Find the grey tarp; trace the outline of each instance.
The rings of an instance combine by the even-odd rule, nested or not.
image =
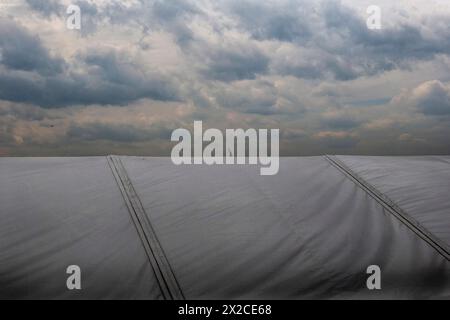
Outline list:
[[[449,261],[450,213],[450,157],[347,157],[280,158],[280,172],[273,176],[260,176],[257,166],[241,165],[173,165],[170,158],[106,157],[76,158],[0,158],[0,298],[168,298],[164,288],[180,292],[187,299],[216,298],[450,298],[450,265]],[[71,264],[80,265],[82,272],[82,291],[69,291],[66,287],[66,267]],[[381,270],[381,290],[367,290],[368,265],[378,265]]]

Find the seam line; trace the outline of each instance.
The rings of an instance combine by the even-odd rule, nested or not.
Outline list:
[[[431,246],[441,255],[447,260],[450,261],[450,250],[447,245],[437,238],[414,219],[390,199],[375,188],[352,170],[336,157],[334,156],[325,155],[324,158],[332,165],[347,176],[351,180],[369,195],[391,214],[423,240]]]
[[[167,300],[185,300],[184,296],[166,256],[146,213],[144,208],[130,180],[121,160],[119,156],[107,156],[107,160],[117,184],[120,190],[133,222],[135,226],[155,275],[163,296]]]

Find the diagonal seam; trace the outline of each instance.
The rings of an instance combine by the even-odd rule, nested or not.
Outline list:
[[[446,259],[450,261],[450,250],[447,245],[430,232],[420,224],[390,199],[375,188],[352,170],[341,161],[334,156],[325,155],[324,158],[333,166],[343,173],[375,200],[385,209],[416,234],[418,236],[424,240]]]
[[[108,156],[107,160],[117,184],[120,190],[137,231],[145,250],[150,263],[152,267],[164,298],[170,300],[184,300],[184,296],[166,256],[139,198],[129,178],[125,168],[118,156]]]

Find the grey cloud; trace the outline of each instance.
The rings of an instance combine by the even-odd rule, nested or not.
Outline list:
[[[224,1],[225,9],[238,19],[241,26],[252,35],[252,37],[258,40],[274,40],[303,43],[311,38],[313,32],[307,22],[308,16],[314,13],[310,11],[308,14],[309,4],[299,1],[281,1],[275,6],[264,1]]]
[[[45,78],[41,77],[34,77],[26,74],[10,73],[0,73],[0,99],[18,102],[31,103],[46,108],[55,108],[73,105],[88,105],[92,104],[109,105],[125,105],[133,101],[145,98],[164,101],[176,101],[178,98],[176,89],[170,82],[158,74],[142,77],[135,74],[128,75],[130,82],[126,82],[126,79],[115,79],[113,72],[99,68],[96,72],[79,74],[61,74]]]
[[[163,21],[173,21],[183,16],[197,14],[201,12],[199,8],[193,3],[189,1],[183,0],[175,0],[169,1],[157,0],[153,2],[152,8],[154,16],[158,18],[158,20]]]
[[[256,48],[249,46],[244,46],[240,45],[233,48],[214,48],[209,52],[207,52],[208,56],[203,69],[203,73],[207,78],[224,81],[231,81],[247,79],[255,79],[258,74],[263,74],[268,70],[269,58]],[[209,48],[204,48],[205,52]]]
[[[12,20],[0,19],[0,51],[1,55],[0,64],[11,69],[27,71],[35,71],[42,74],[50,75],[62,72],[65,65],[64,60],[57,57],[51,56],[42,44],[38,36],[33,35],[24,28],[11,21]]]
[[[154,125],[149,128],[141,128],[128,124],[114,124],[95,122],[82,124],[72,124],[67,133],[67,137],[71,139],[76,139],[85,141],[102,140],[107,140],[121,142],[133,142],[146,141],[156,139],[170,139],[171,132],[168,128],[161,124],[156,126]]]
[[[51,18],[54,14],[64,20],[67,17],[66,10],[69,4],[75,5],[79,6],[81,14],[81,22],[82,28],[76,31],[81,35],[85,36],[89,35],[96,31],[98,25],[104,22],[109,18],[109,13],[120,12],[121,8],[125,8],[124,6],[120,7],[120,2],[114,1],[105,3],[105,8],[101,11],[95,2],[84,0],[76,0],[66,4],[62,4],[60,0],[26,0],[31,10],[37,12],[44,17]]]
[[[18,104],[5,101],[0,101],[0,118],[10,118],[23,120],[32,121],[38,120],[39,121],[49,117],[46,110],[35,106],[23,104]]]
[[[295,76],[295,77],[310,80],[314,80],[328,78],[336,79],[342,81],[353,80],[360,76],[358,71],[353,64],[338,56],[328,54],[328,53],[319,51],[315,52],[310,52],[301,57],[282,57],[282,59],[278,59],[276,58],[272,61],[271,70],[276,74]]]
[[[418,87],[415,91],[416,96],[414,97],[416,105],[419,111],[424,114],[434,116],[450,115],[450,85],[445,85],[439,81],[431,81],[421,85],[419,88]]]
[[[352,129],[358,127],[360,123],[357,120],[353,119],[348,115],[349,116],[344,116],[328,118],[324,119],[322,122],[323,125],[331,129],[339,130]]]
[[[0,27],[1,64],[0,69],[0,99],[9,101],[33,104],[46,108],[56,108],[80,104],[125,105],[132,101],[147,98],[157,100],[179,100],[178,94],[175,83],[166,75],[156,72],[145,72],[137,65],[132,63],[125,53],[121,54],[114,51],[101,52],[97,51],[90,51],[76,58],[76,66],[70,64],[59,58],[51,56],[38,37],[34,36],[28,31],[12,22],[1,20]]]
[[[79,0],[75,3],[81,6],[83,25],[87,24],[89,30],[82,32],[89,34],[95,31],[98,25],[102,23],[108,23],[114,25],[127,25],[141,28],[144,36],[153,31],[165,31],[173,35],[176,42],[181,46],[187,45],[195,36],[188,26],[192,16],[202,14],[202,12],[194,2],[182,0],[177,0],[165,1],[159,0],[139,1],[135,3],[126,5],[120,1],[111,1],[98,6],[94,3],[83,0]]]
[[[417,61],[432,60],[437,54],[450,54],[450,30],[441,26],[450,24],[450,17],[436,17],[439,23],[434,23],[433,18],[387,26],[380,30],[369,30],[363,17],[339,1],[322,1],[314,6],[307,1],[258,2],[248,1],[240,1],[231,6],[233,14],[237,16],[241,27],[258,40],[275,40],[291,43],[300,48],[309,49],[307,56],[292,57],[274,56],[271,69],[277,74],[294,76],[306,79],[315,79],[332,78],[342,81],[352,80],[364,76],[371,76],[396,69],[408,69]]]
[[[450,116],[450,83],[444,83],[438,80],[432,80],[422,83],[413,89],[405,90],[391,99],[390,104],[393,108],[400,110],[416,112],[438,119],[445,120],[449,120],[448,116]]]
[[[338,35],[343,41],[340,46],[334,46],[334,49],[327,48],[331,51],[350,54],[350,50],[355,51],[365,50],[373,59],[377,55],[384,56],[388,60],[375,60],[380,68],[383,64],[389,69],[394,64],[406,59],[428,59],[439,53],[450,53],[450,43],[441,39],[449,39],[450,33],[447,29],[443,35],[443,30],[439,30],[430,25],[424,25],[423,21],[404,23],[389,27],[385,27],[380,30],[372,30],[368,29],[363,18],[359,16],[351,9],[342,5],[337,1],[327,2],[324,8],[324,17],[328,32],[332,32]],[[435,34],[440,33],[440,37],[425,36],[422,30],[426,27],[431,27],[431,31]],[[445,18],[444,24],[450,22],[450,18]]]
[[[275,107],[277,100],[277,92],[272,83],[265,81],[249,81],[239,82],[233,85],[225,85],[215,90],[215,99],[221,107],[246,113],[251,113],[265,115],[276,113]]]
[[[340,41],[334,41],[328,38],[328,43],[318,42],[317,46],[338,55],[350,65],[355,66],[356,76],[371,75],[395,69],[408,68],[413,61],[420,60],[430,60],[438,54],[450,54],[450,33],[448,29],[444,31],[431,25],[424,25],[423,21],[403,23],[390,27],[385,27],[380,30],[371,30],[367,28],[364,20],[351,9],[342,5],[337,1],[325,2],[324,9],[324,17],[327,33],[333,34]],[[433,34],[425,36],[422,31],[425,27],[430,28]],[[450,24],[450,18],[441,18],[443,23]],[[336,77],[345,81],[345,78]]]
[[[49,17],[53,14],[60,15],[64,8],[63,7],[58,0],[26,0],[27,4],[29,5],[31,9],[38,12],[47,17]]]
[[[158,0],[153,1],[142,1],[141,6],[142,10],[140,24],[148,28],[155,30],[163,30],[172,34],[176,42],[182,47],[189,45],[190,42],[195,39],[195,35],[188,25],[192,20],[194,16],[203,15],[203,13],[195,1],[183,0],[174,0],[170,1]]]
[[[96,2],[91,2],[84,0],[78,0],[74,2],[74,4],[79,6],[80,7],[80,11],[85,15],[86,14],[92,16],[96,15],[100,13],[98,7],[95,3]],[[117,3],[115,2],[111,2],[113,3],[109,5],[114,5]]]
[[[309,79],[313,80],[314,79],[319,79],[324,77],[324,68],[319,66],[318,64],[313,61],[310,61],[309,64],[302,64],[294,65],[287,63],[283,63],[275,67],[274,71],[275,69],[276,74],[280,74],[288,76],[288,75],[297,77],[298,78]]]
[[[242,79],[253,79],[259,74],[265,74],[271,71],[278,75],[289,75],[306,79],[318,79],[331,78],[341,81],[353,80],[360,77],[377,75],[386,71],[410,68],[415,61],[433,59],[437,54],[450,54],[450,31],[446,27],[450,22],[450,17],[429,17],[421,20],[404,23],[374,31],[367,28],[363,17],[337,0],[315,2],[300,0],[272,1],[271,2],[250,0],[242,1],[221,1],[211,4],[214,9],[233,20],[235,24],[216,21],[202,7],[202,3],[181,0],[167,1],[142,1],[126,6],[119,1],[112,1],[100,5],[84,0],[75,1],[82,9],[83,26],[82,33],[88,34],[94,31],[97,24],[104,22],[141,27],[144,35],[154,31],[162,30],[171,34],[187,56],[196,55],[196,63],[205,61],[206,65],[201,72],[209,78],[222,81],[232,81]],[[311,51],[308,57],[299,60],[279,58],[275,52],[269,57],[253,48],[251,43],[241,48],[222,48],[212,43],[201,43],[195,31],[189,25],[197,17],[202,17],[202,21],[207,21],[215,32],[222,35],[223,30],[236,26],[240,32],[247,33],[256,41],[273,40],[292,43],[296,46],[306,48]],[[43,12],[53,12],[56,5],[39,0],[28,0],[32,7]]]
[[[94,88],[100,84],[102,86],[98,92],[94,89],[87,90],[95,94],[97,93],[107,100],[101,103],[101,97],[99,97],[99,104],[122,104],[143,98],[147,98],[164,101],[175,101],[179,100],[177,89],[173,81],[163,74],[156,72],[151,72],[143,71],[140,66],[131,62],[129,58],[114,51],[101,52],[97,51],[93,51],[79,57],[87,66],[88,72],[83,76],[88,83]],[[87,78],[92,78],[92,80],[87,80]],[[94,81],[98,81],[96,86]]]
[[[0,117],[12,117],[16,119],[27,120],[29,121],[42,120],[48,116],[46,112],[42,109],[38,107],[29,105],[18,105],[10,102],[0,101]]]
[[[11,127],[10,119],[19,119],[24,127],[36,120],[42,122],[50,114],[65,114],[64,125],[70,118],[65,112],[76,114],[81,109],[51,110],[46,109],[82,105],[127,105],[140,99],[187,101],[189,118],[219,121],[230,114],[229,124],[256,122],[281,128],[290,123],[291,130],[282,132],[284,138],[309,143],[308,150],[336,150],[341,151],[362,150],[366,152],[386,150],[385,140],[391,135],[383,126],[365,129],[362,119],[369,122],[383,116],[389,121],[394,115],[406,121],[401,131],[435,142],[434,133],[417,135],[418,128],[429,128],[441,135],[439,148],[445,145],[448,151],[449,87],[447,83],[431,82],[408,92],[409,97],[403,97],[401,106],[390,104],[383,109],[376,105],[385,103],[376,97],[395,95],[390,83],[397,82],[395,88],[410,86],[421,79],[434,77],[417,74],[416,62],[430,61],[438,55],[448,55],[450,46],[449,16],[402,19],[409,22],[385,27],[381,30],[373,31],[367,29],[363,16],[338,1],[281,0],[277,1],[137,1],[131,2],[74,0],[82,9],[82,34],[93,38],[76,40],[61,52],[71,52],[72,46],[88,43],[101,49],[110,37],[114,37],[114,46],[122,48],[107,51],[86,49],[64,60],[47,49],[37,35],[41,29],[28,30],[10,21],[0,26],[0,42],[2,57],[0,64],[0,99],[43,107],[35,111],[15,105],[0,108],[0,131]],[[125,142],[146,141],[156,137],[168,138],[167,125],[141,129],[133,124],[94,123],[72,123],[68,133],[70,142],[105,140]],[[28,0],[30,9],[54,20],[59,10],[53,1]],[[357,79],[346,84],[355,87],[346,95],[326,88],[313,94],[324,78],[332,84]],[[43,37],[52,37],[54,32],[59,40],[67,30],[57,30],[57,24],[45,22]],[[14,19],[32,27],[39,27],[38,16],[26,14]],[[335,111],[348,106],[354,118],[344,115],[324,117],[324,113]],[[141,52],[134,41],[147,36],[150,50]],[[410,69],[412,74],[398,73],[378,78],[372,76],[396,69]],[[357,89],[377,91],[369,96],[375,100],[360,101],[366,96],[356,93]],[[159,63],[157,71],[148,71],[138,60],[153,65]],[[151,61],[152,57],[167,53],[167,57]],[[123,40],[121,35],[130,30],[130,39]],[[179,117],[178,110],[169,116]],[[77,38],[78,30],[70,34]],[[438,68],[435,60],[431,69]],[[402,81],[411,76],[411,81]]]
[[[334,134],[332,131],[331,133],[319,134],[316,137],[317,141],[326,146],[333,149],[349,149],[353,148],[358,144],[359,140],[358,136],[347,134]]]

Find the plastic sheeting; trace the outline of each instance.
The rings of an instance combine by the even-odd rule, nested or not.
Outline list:
[[[340,156],[339,159],[355,172],[398,205],[407,213],[424,227],[447,245],[450,246],[450,162],[450,156],[406,157],[350,157]]]
[[[228,166],[184,165],[175,167],[169,158],[119,157],[181,290],[187,299],[214,298],[272,298],[276,299],[329,298],[450,298],[450,264],[446,257],[385,208],[381,203],[323,157],[293,158],[280,158],[280,172],[274,176],[260,176],[257,166],[236,165]],[[0,158],[0,298],[139,298],[158,299],[162,297],[157,279],[123,197],[105,158]],[[441,166],[449,158],[404,158],[340,157],[342,161],[395,202],[439,239],[447,242],[449,235],[450,205],[443,195],[449,193],[450,171]],[[65,267],[71,264],[79,265],[82,270],[82,291],[67,291]],[[368,265],[378,265],[381,270],[381,290],[367,290]],[[384,169],[390,180],[382,184],[365,174],[371,168],[377,168],[379,177]],[[391,192],[403,189],[400,194],[410,194],[409,202]],[[430,208],[432,225],[421,220]]]
[[[124,202],[105,158],[1,158],[0,166],[0,299],[49,299],[53,298],[70,299],[107,299],[112,298],[123,299],[143,298],[160,299],[160,293],[151,268],[126,208]],[[67,290],[66,281],[69,276],[65,271],[69,265],[78,265],[81,269],[81,290]]]

